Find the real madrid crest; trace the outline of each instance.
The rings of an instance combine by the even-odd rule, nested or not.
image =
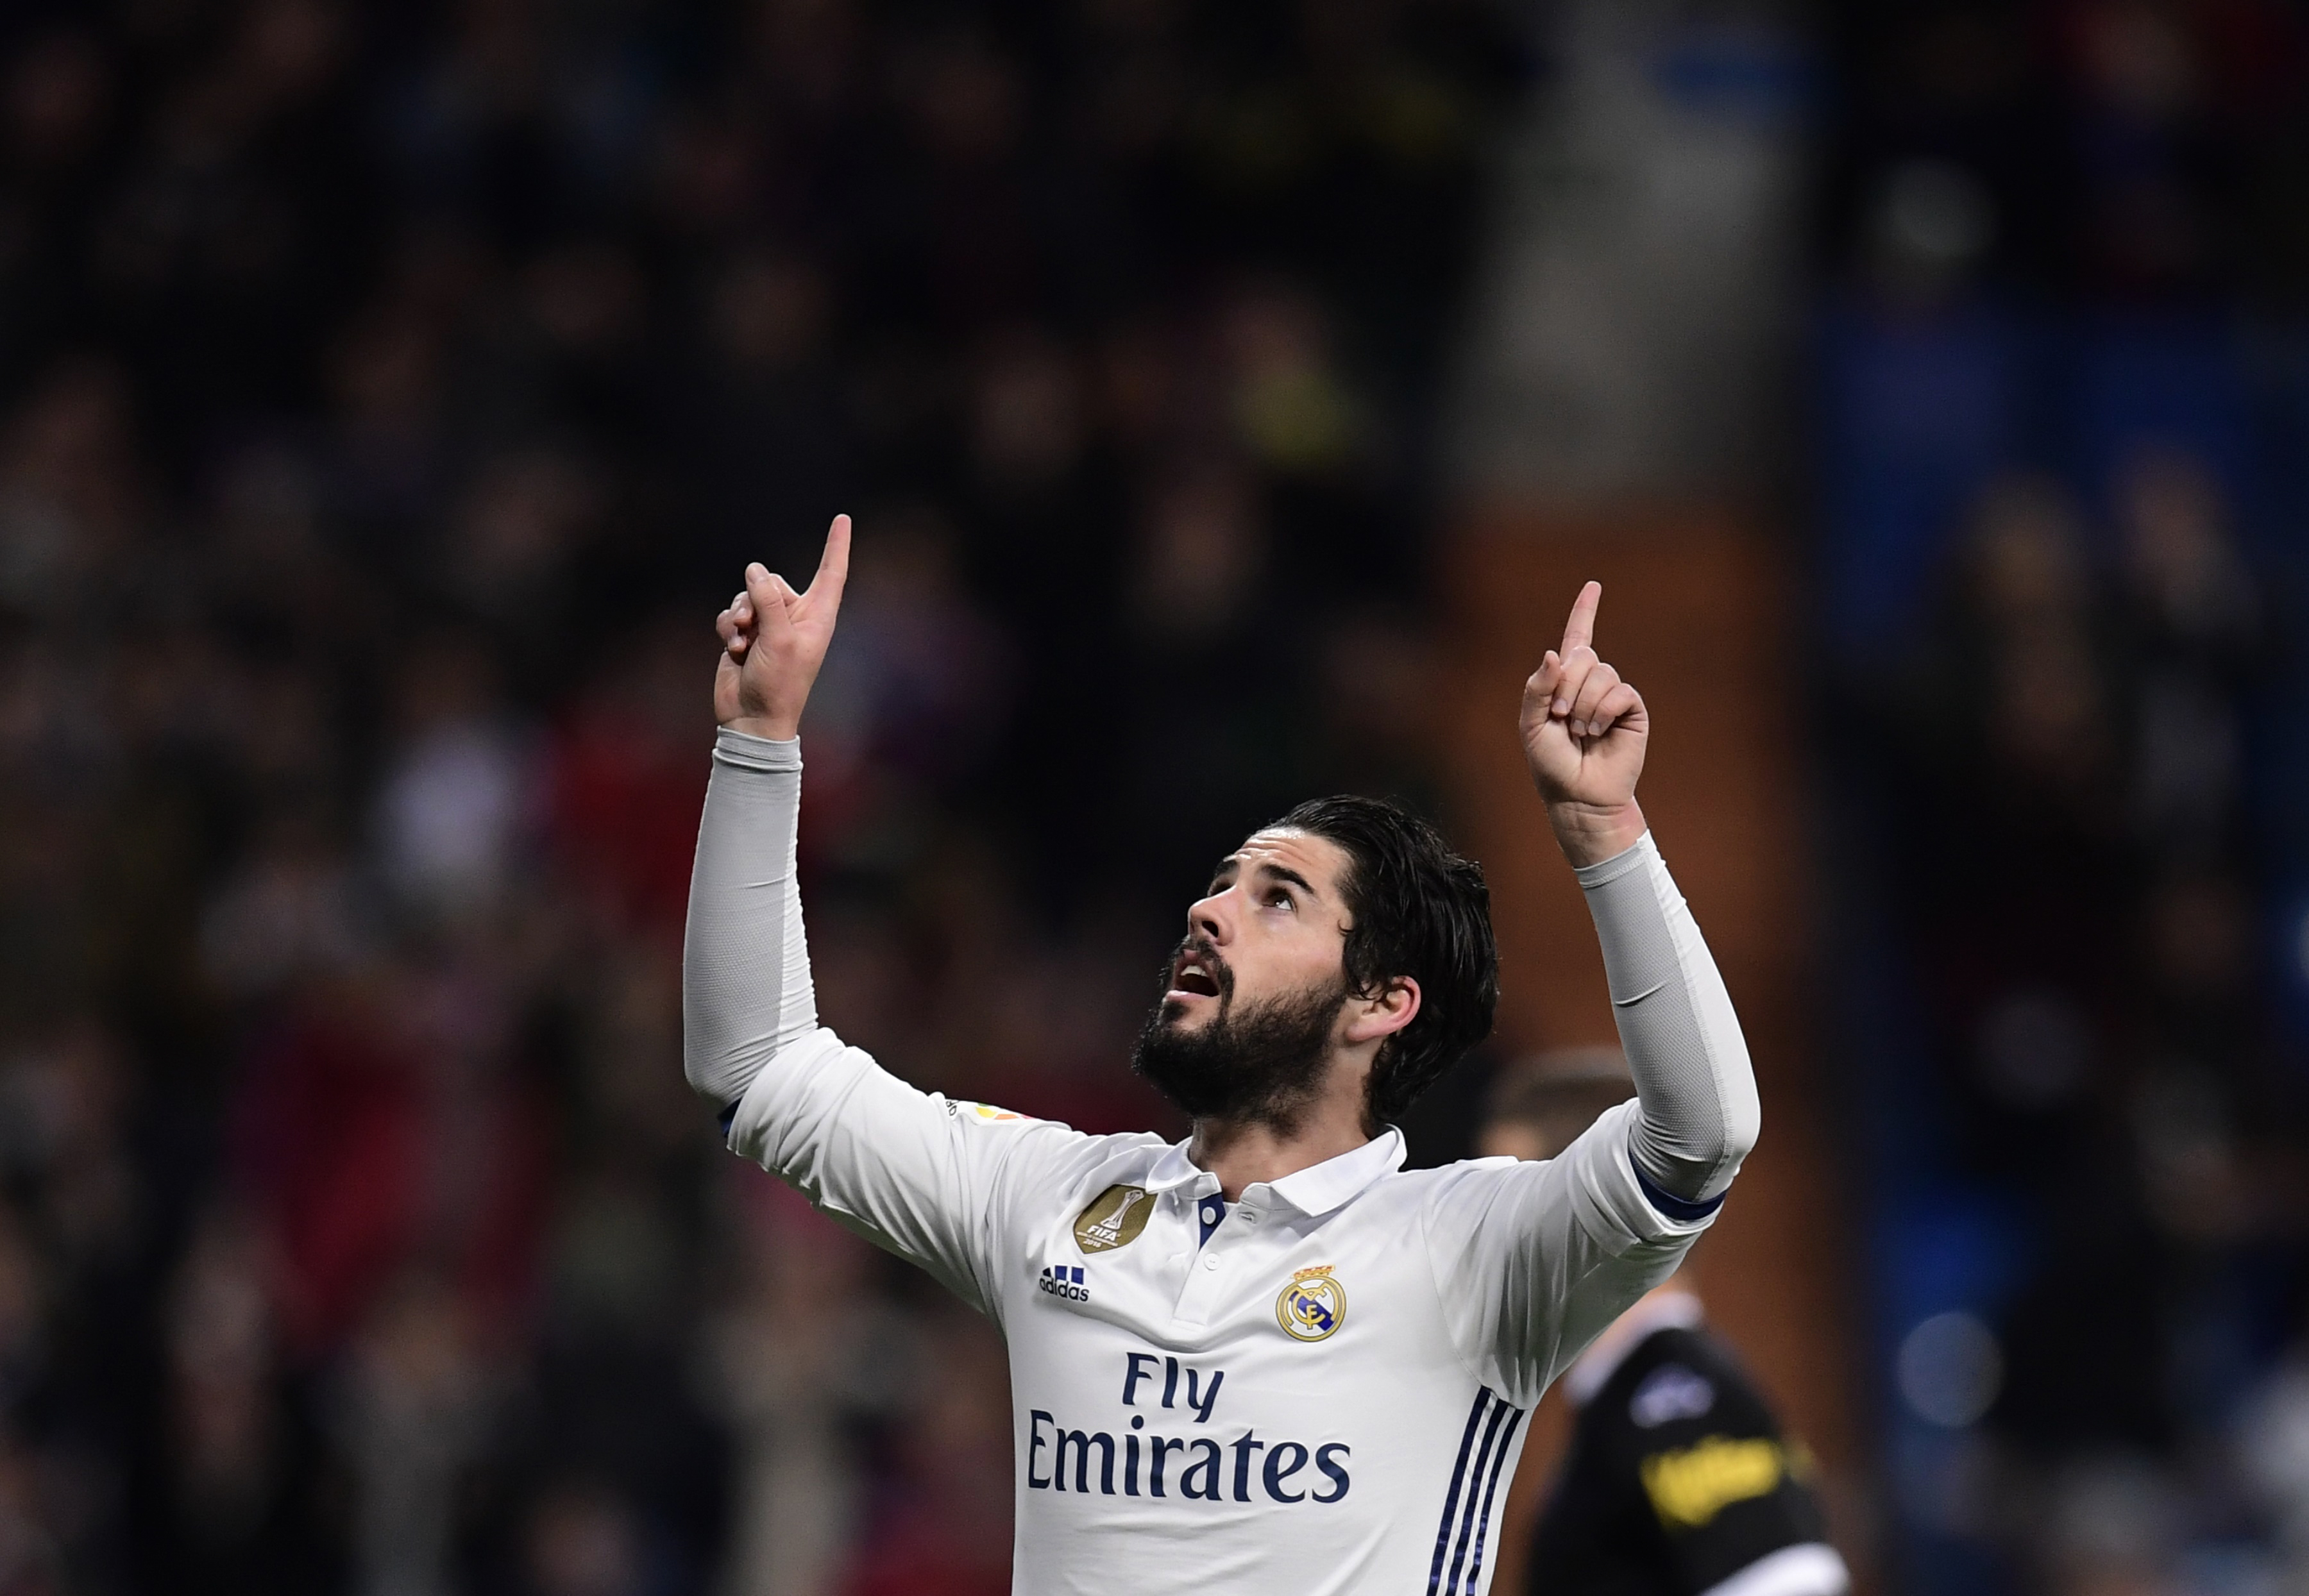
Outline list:
[[[1343,1323],[1347,1305],[1343,1284],[1333,1277],[1331,1265],[1298,1270],[1278,1297],[1276,1312],[1279,1325],[1286,1333],[1302,1342],[1320,1342],[1336,1333]]]

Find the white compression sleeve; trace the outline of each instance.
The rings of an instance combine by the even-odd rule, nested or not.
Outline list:
[[[1635,845],[1610,859],[1577,870],[1602,946],[1615,1016],[1642,1109],[1631,1126],[1630,1152],[1638,1171],[1671,1197],[1688,1203],[1710,1202],[1723,1194],[1760,1134],[1760,1107],[1748,1053],[1726,988],[1647,831]]]
[[[817,1017],[796,873],[801,760],[799,740],[772,741],[722,729],[718,735],[695,859],[688,911],[683,971],[684,1068],[691,1087],[722,1109],[736,1104],[760,1071],[778,1052],[816,1030]]]

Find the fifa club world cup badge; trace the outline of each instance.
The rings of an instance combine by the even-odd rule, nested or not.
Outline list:
[[[1312,1342],[1325,1340],[1336,1332],[1344,1321],[1346,1301],[1343,1284],[1332,1277],[1332,1265],[1298,1270],[1278,1297],[1276,1314],[1282,1330],[1298,1341]]]
[[[1153,1207],[1149,1193],[1142,1187],[1116,1184],[1106,1188],[1082,1211],[1074,1223],[1073,1233],[1082,1252],[1094,1254],[1124,1247],[1142,1234]]]

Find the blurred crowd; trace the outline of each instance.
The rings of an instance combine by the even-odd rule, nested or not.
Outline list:
[[[1989,1194],[1985,1244],[2011,1254],[1983,1298],[1907,1328],[1892,1368],[1900,1398],[1923,1419],[1958,1431],[1980,1424],[1980,1445],[1940,1459],[1924,1515],[1939,1527],[2008,1550],[2024,1588],[2084,1593],[2252,1587],[2182,1580],[2182,1554],[2256,1541],[2305,1487],[2298,1459],[2256,1456],[2272,1365],[2289,1329],[2309,1330],[2300,1261],[2309,1222],[2302,1081],[2274,1029],[2262,964],[2244,763],[2248,707],[2274,644],[2270,610],[2239,556],[2222,496],[2198,461],[2150,450],[2118,483],[2111,566],[2095,566],[2077,501],[2054,479],[2019,473],[1990,483],[1964,531],[1926,640],[1880,707],[1875,775],[1902,939],[1935,1065],[1937,1133],[1953,1179]]]
[[[2309,1040],[2287,1005],[2309,971],[2289,897],[2308,835],[2296,777],[2308,718],[2300,647],[2309,453],[2296,361],[2309,187],[2309,30],[2291,6],[2084,0],[2054,7],[1911,4],[1846,25],[1844,120],[1827,214],[1839,271],[1820,329],[1820,466],[1831,760],[1843,836],[1832,890],[1850,937],[1836,961],[1881,1341],[1894,1562],[1914,1590],[2113,1596],[2309,1589]]]
[[[1430,680],[1419,608],[1433,397],[1495,124],[1525,69],[1501,20],[1474,0],[1239,7],[1156,0],[943,7],[858,0],[471,0],[401,6],[331,0],[10,7],[0,48],[0,1592],[999,1592],[1008,1588],[1008,1413],[992,1332],[724,1154],[679,1072],[680,919],[710,738],[711,621],[749,557],[804,576],[835,509],[858,515],[857,576],[810,718],[805,843],[819,1003],[828,1020],[912,1079],[1101,1130],[1162,1122],[1120,1067],[1180,906],[1225,842],[1319,783],[1428,797],[1410,732]]]
[[[2041,5],[1963,0],[1901,0],[1901,4],[1838,14],[1829,28],[1845,92],[1825,151],[1829,169],[1823,218],[1842,251],[1888,290],[1914,303],[1977,269],[2004,284],[2067,302],[2145,306],[2238,303],[2299,312],[2309,280],[2309,233],[2298,204],[2309,128],[2302,91],[2308,42],[2298,10],[2278,0],[2075,0]]]

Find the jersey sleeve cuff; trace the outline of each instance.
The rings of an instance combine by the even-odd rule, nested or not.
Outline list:
[[[1712,1196],[1696,1201],[1679,1197],[1662,1187],[1634,1160],[1630,1148],[1629,1157],[1630,1166],[1641,1193],[1655,1210],[1669,1219],[1684,1221],[1702,1221],[1710,1218],[1721,1206],[1729,1188]]]
[[[1628,1123],[1639,1106],[1632,1100],[1608,1110],[1561,1156],[1577,1161],[1573,1186],[1576,1213],[1594,1240],[1616,1257],[1647,1247],[1680,1247],[1710,1226],[1722,1198],[1696,1203],[1674,1197],[1641,1175],[1631,1156]]]
[[[1607,859],[1575,867],[1575,875],[1583,891],[1594,891],[1635,870],[1643,868],[1659,854],[1648,827],[1635,843]]]
[[[726,727],[719,728],[713,756],[718,763],[752,771],[783,772],[799,772],[802,767],[799,738],[781,741],[760,738]]]

